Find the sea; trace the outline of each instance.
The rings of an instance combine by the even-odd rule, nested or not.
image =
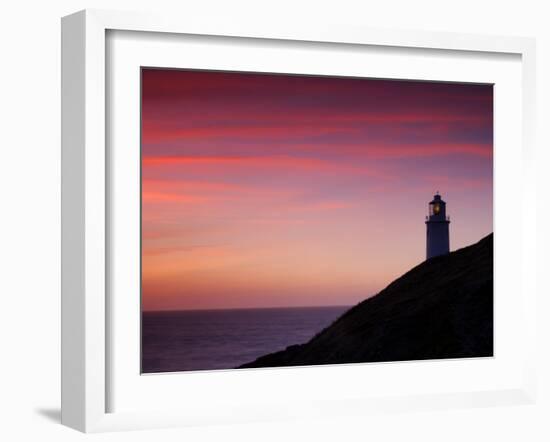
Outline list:
[[[260,356],[282,350],[291,345],[304,343],[330,324],[349,308],[345,306],[332,306],[330,307],[310,307],[210,310],[200,310],[149,312],[142,312],[142,373],[152,373],[228,369],[235,368],[245,363],[253,361]]]

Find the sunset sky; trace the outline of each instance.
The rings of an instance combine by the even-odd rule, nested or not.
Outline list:
[[[425,258],[426,227],[424,223],[429,201],[438,190],[447,204],[452,250],[471,244],[492,231],[493,87],[484,85],[172,70],[142,69],[142,303],[144,310],[196,309],[354,304],[372,295]]]

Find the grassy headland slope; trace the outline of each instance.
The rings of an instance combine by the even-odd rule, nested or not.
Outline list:
[[[305,344],[291,346],[282,351],[263,356],[238,368],[286,366],[429,359],[493,356],[493,233],[477,243],[446,255],[433,258],[417,266],[393,282],[378,294],[360,303],[346,312],[333,323]]]

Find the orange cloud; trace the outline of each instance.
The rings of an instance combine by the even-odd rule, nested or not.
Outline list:
[[[144,203],[151,202],[173,202],[185,204],[202,203],[207,201],[207,198],[199,196],[193,195],[188,195],[173,193],[156,192],[146,191],[142,191],[142,200]]]

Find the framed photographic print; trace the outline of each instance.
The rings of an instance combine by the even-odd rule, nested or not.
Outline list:
[[[105,11],[87,11],[63,18],[63,344],[62,422],[83,432],[345,414],[531,402],[535,389],[532,352],[535,300],[532,215],[535,192],[529,191],[533,131],[534,45],[531,39],[340,28],[273,29],[242,23],[221,24]]]

